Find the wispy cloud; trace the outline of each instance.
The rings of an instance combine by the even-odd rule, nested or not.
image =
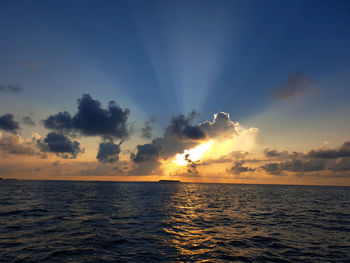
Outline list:
[[[0,92],[4,92],[16,94],[21,93],[23,91],[21,86],[19,85],[11,84],[7,84],[9,85],[0,85]]]
[[[274,97],[278,100],[285,100],[304,95],[316,91],[315,86],[313,81],[311,78],[307,77],[301,72],[294,72],[290,74],[285,83],[282,84],[274,93]]]

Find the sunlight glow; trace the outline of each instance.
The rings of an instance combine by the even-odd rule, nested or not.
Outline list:
[[[188,164],[189,163],[188,160],[191,160],[192,162],[196,162],[200,160],[204,155],[211,147],[213,145],[213,141],[211,140],[210,140],[206,142],[189,150],[185,150],[183,153],[179,154],[177,154],[175,158],[176,158],[173,162],[180,166],[184,166]]]

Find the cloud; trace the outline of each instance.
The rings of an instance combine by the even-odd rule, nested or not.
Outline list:
[[[293,72],[288,78],[286,82],[281,86],[279,88],[275,93],[274,95],[276,99],[280,100],[284,100],[299,96],[315,90],[314,84],[313,80],[307,77],[301,72]]]
[[[44,152],[48,152],[55,153],[56,155],[61,157],[65,159],[72,159],[76,158],[77,155],[84,152],[84,150],[80,148],[80,146],[79,142],[70,140],[70,139],[63,134],[62,134],[55,132],[49,132],[44,140],[38,140],[37,142],[40,149]]]
[[[206,136],[204,132],[197,126],[191,124],[196,114],[195,112],[191,112],[188,116],[183,115],[179,115],[172,118],[169,125],[164,129],[163,137],[154,139],[151,143],[140,145],[137,146],[137,153],[130,156],[134,163],[140,164],[144,162],[154,162],[159,165],[161,163],[157,160],[160,158],[165,159],[196,145],[200,142],[200,139],[204,139]],[[154,167],[151,165],[147,165],[147,167]]]
[[[131,154],[131,159],[136,163],[140,163],[150,161],[157,161],[160,155],[161,145],[157,143],[151,143],[153,144],[149,144],[139,145],[137,147],[137,153],[135,154]]]
[[[79,175],[88,176],[128,176],[127,171],[129,168],[127,167],[127,163],[123,161],[119,161],[117,166],[113,163],[101,163],[91,162],[81,163],[80,166],[84,168],[82,169],[78,168],[80,169],[78,171]]]
[[[154,118],[149,119],[151,120],[146,121],[144,126],[145,127],[141,128],[141,137],[145,139],[151,139],[152,137],[153,126],[152,126],[156,121],[156,119]]]
[[[113,163],[118,161],[119,159],[119,155],[121,151],[120,146],[120,144],[116,144],[112,142],[102,142],[104,143],[100,143],[98,153],[96,158],[97,158],[99,162],[106,163]]]
[[[129,111],[128,109],[123,110],[113,101],[109,102],[107,110],[102,108],[100,102],[91,98],[90,95],[84,94],[82,98],[78,100],[78,110],[77,114],[73,118],[73,125],[76,130],[80,131],[83,135],[92,136],[98,136],[111,137],[116,138],[123,139],[128,137],[127,122]]]
[[[9,84],[7,85],[0,85],[0,92],[4,92],[17,94],[21,92],[22,92],[22,87],[19,85]]]
[[[311,150],[308,154],[309,157],[312,158],[331,159],[343,157],[350,157],[350,141],[346,141],[341,145],[339,149],[332,149],[322,150],[324,149],[316,150]]]
[[[197,164],[202,166],[205,165],[219,164],[226,163],[232,163],[233,160],[241,160],[246,158],[249,154],[248,152],[240,151],[242,150],[238,150],[232,152],[227,155],[221,156],[220,158],[212,159],[208,159],[203,161],[203,162],[199,164]],[[246,159],[245,162],[247,162],[252,161],[248,159]]]
[[[113,100],[108,103],[107,109],[102,108],[101,104],[99,101],[92,99],[89,94],[83,94],[82,98],[77,100],[78,106],[78,110],[76,114],[72,116],[69,112],[65,111],[50,116],[43,121],[44,126],[48,129],[56,131],[56,134],[64,135],[67,141],[69,137],[74,137],[75,135],[86,136],[99,136],[105,141],[100,144],[97,156],[98,161],[105,163],[115,162],[119,160],[120,144],[115,144],[114,140],[119,139],[123,141],[129,137],[130,131],[127,121],[128,120],[129,110],[120,108]],[[76,156],[74,149],[71,153],[73,153],[72,158]],[[79,154],[80,150],[79,147],[75,149]],[[75,141],[72,145],[75,143],[79,143]]]
[[[60,112],[56,115],[52,115],[43,121],[44,125],[46,128],[62,132],[73,132],[81,134],[79,135],[92,136],[102,136],[103,138],[126,139],[129,135],[129,131],[127,125],[129,110],[120,108],[115,101],[110,101],[107,109],[103,109],[100,102],[91,98],[90,94],[83,94],[82,98],[78,100],[78,111],[73,117],[67,112]]]
[[[193,111],[187,117],[181,114],[172,118],[170,124],[165,130],[164,137],[169,137],[174,136],[181,140],[201,140],[206,138],[206,135],[204,131],[198,126],[191,125],[191,123],[197,114],[197,113]]]
[[[64,131],[64,132],[73,130],[73,126],[71,114],[66,111],[63,112],[60,112],[54,115],[49,116],[47,119],[43,120],[43,122],[44,126],[48,129],[60,131]]]
[[[274,158],[289,157],[288,151],[283,151],[271,150],[267,148],[264,151],[264,155],[269,158]]]
[[[158,169],[164,161],[174,157],[177,153],[183,153],[185,149],[190,149],[202,143],[211,139],[215,139],[221,141],[228,139],[238,138],[238,136],[242,136],[242,137],[257,133],[257,128],[247,129],[241,127],[239,123],[231,121],[228,113],[221,112],[214,115],[213,122],[207,121],[196,125],[192,123],[197,114],[193,111],[188,116],[182,115],[183,114],[172,117],[170,123],[164,130],[163,136],[155,139],[150,143],[137,146],[137,150],[136,154],[132,154],[131,159],[140,171],[146,162],[145,166],[148,171],[149,168]],[[196,166],[201,164],[191,160],[190,155],[187,158],[187,168],[189,168],[191,172],[195,173],[196,169]],[[222,156],[217,156],[216,159],[220,158]]]
[[[262,169],[271,174],[276,174],[276,175],[280,174],[283,170],[282,168],[281,170],[280,163],[275,162],[273,163],[268,163],[260,167],[262,168]]]
[[[283,172],[283,171],[296,172],[298,173],[303,172],[310,172],[321,171],[325,169],[326,167],[327,162],[324,160],[308,160],[299,159],[295,160],[289,160],[284,162],[276,163],[270,163],[266,164],[263,166],[261,166],[262,169],[270,173],[275,174],[279,174]]]
[[[7,132],[14,133],[18,133],[16,132],[20,129],[19,124],[18,122],[14,120],[14,116],[11,114],[5,114],[1,116],[0,117],[0,129],[1,129]]]
[[[151,143],[140,145],[138,145],[136,154],[131,154],[131,160],[137,165],[132,169],[131,173],[136,173],[142,174],[160,172],[161,159],[165,160],[166,159],[184,151],[185,149],[193,147],[199,143],[201,139],[207,138],[205,134],[198,125],[196,126],[191,124],[197,114],[193,111],[188,115],[179,115],[172,117],[169,125],[164,130],[163,137],[154,139]]]
[[[269,148],[265,148],[267,149],[264,149],[264,155],[271,160],[271,159],[276,160],[283,160],[294,159],[303,158],[305,157],[305,153],[295,152],[295,151],[291,153],[285,150],[286,151],[270,150]]]
[[[42,156],[42,154],[36,146],[35,141],[26,141],[19,135],[11,135],[7,136],[0,136],[0,150],[3,154],[8,155],[6,154],[15,155],[38,155]]]
[[[207,121],[203,122],[198,126],[211,138],[217,137],[219,136],[224,137],[228,136],[231,137],[235,135],[239,134],[239,128],[240,124],[238,122],[234,122],[230,120],[230,116],[229,113],[220,112],[215,114],[214,113],[214,118],[213,122]]]
[[[285,172],[292,172],[299,176],[311,174],[312,175],[334,177],[350,176],[350,142],[346,141],[337,149],[331,149],[327,144],[317,149],[312,150],[307,153],[294,152],[290,154],[286,151],[280,152],[272,150],[272,151],[265,149],[265,156],[274,158],[282,156],[283,161],[279,162],[267,163],[259,168],[271,174],[278,175],[285,175]]]
[[[159,175],[163,173],[163,171],[161,168],[161,163],[159,160],[155,160],[153,161],[145,161],[141,163],[137,163],[137,165],[135,165],[129,170],[128,175],[143,175],[141,176],[148,175]]]
[[[342,159],[338,159],[335,164],[330,167],[329,166],[329,170],[337,171],[341,171],[343,172],[345,171],[349,172],[350,170],[350,158],[340,158]]]
[[[27,125],[31,126],[35,126],[36,125],[34,121],[32,120],[30,116],[25,116],[22,118],[22,122]]]
[[[150,174],[161,173],[160,165],[161,167],[160,154],[161,147],[159,144],[152,142],[154,143],[149,144],[139,145],[137,147],[137,153],[135,154],[131,153],[130,157],[134,164],[132,168],[129,172],[130,175],[145,175]]]
[[[236,161],[234,164],[234,165],[229,171],[232,173],[238,174],[246,172],[253,172],[257,170],[254,168],[243,166],[245,162],[246,161],[242,160],[240,161]]]
[[[187,161],[187,173],[191,176],[198,176],[199,174],[198,170],[197,169],[197,165],[199,163],[194,161],[190,158],[190,154],[186,154],[185,157],[185,161]]]

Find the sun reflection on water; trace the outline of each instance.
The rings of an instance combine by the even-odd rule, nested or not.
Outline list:
[[[170,219],[163,222],[168,226],[162,229],[171,237],[166,241],[170,243],[168,245],[174,248],[183,256],[196,256],[210,252],[215,245],[211,242],[212,236],[203,227],[201,222],[205,221],[205,216],[203,208],[203,203],[199,200],[201,197],[198,193],[197,189],[198,185],[186,185],[186,188],[181,187],[180,191],[176,192],[169,203],[171,207],[169,210],[170,211]],[[205,262],[208,260],[200,261],[201,262]]]

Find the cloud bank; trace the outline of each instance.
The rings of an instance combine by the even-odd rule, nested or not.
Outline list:
[[[266,150],[264,152],[267,157],[281,157],[283,161],[277,162],[267,163],[261,167],[261,169],[271,174],[278,175],[285,175],[285,172],[293,172],[300,176],[304,176],[309,174],[321,176],[323,175],[336,177],[339,176],[350,176],[350,142],[346,140],[339,148],[335,149],[327,148],[329,149],[315,149],[305,153],[294,152],[290,154],[286,151],[281,152]]]

